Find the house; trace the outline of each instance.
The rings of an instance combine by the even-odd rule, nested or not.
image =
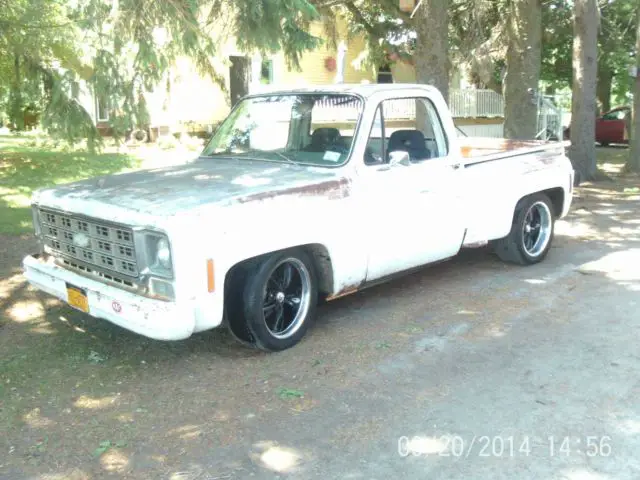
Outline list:
[[[415,69],[409,61],[397,60],[389,66],[373,67],[366,62],[367,46],[364,37],[350,37],[347,32],[347,26],[344,20],[338,22],[336,46],[327,41],[316,50],[305,52],[301,57],[300,70],[290,68],[282,52],[263,56],[258,53],[244,52],[238,49],[234,37],[225,37],[221,31],[219,40],[220,52],[214,63],[225,84],[224,90],[211,79],[203,77],[188,58],[180,58],[168,73],[166,83],[145,96],[151,121],[149,129],[153,136],[185,132],[196,133],[208,133],[226,117],[236,100],[244,94],[260,92],[271,84],[286,85],[291,87],[336,83],[414,83],[416,79]],[[491,91],[475,91],[469,92],[462,72],[456,71],[452,73],[450,101],[455,112],[468,135],[502,136],[502,97]],[[108,134],[110,116],[107,99],[86,97],[84,102],[99,129]],[[311,33],[320,38],[325,37],[324,28],[320,22],[311,24]],[[477,120],[469,119],[471,115],[476,119],[480,117],[496,117],[480,121],[486,126],[477,128]],[[245,86],[238,91],[238,78],[247,80]],[[476,111],[479,104],[484,105],[484,111]],[[249,75],[239,74],[248,71]]]

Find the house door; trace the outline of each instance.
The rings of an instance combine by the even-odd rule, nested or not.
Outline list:
[[[232,107],[243,97],[249,93],[249,89],[251,73],[251,59],[245,56],[230,56],[231,65],[230,68],[230,98]]]
[[[386,64],[379,67],[377,77],[377,83],[382,84],[390,83],[394,83],[393,78],[392,72],[389,65]]]

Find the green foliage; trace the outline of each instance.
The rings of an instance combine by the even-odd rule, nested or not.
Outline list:
[[[320,45],[320,39],[314,37],[307,32],[310,21],[319,19],[319,14],[315,7],[306,0],[288,0],[282,1],[262,0],[242,0],[234,3],[237,10],[235,26],[239,49],[248,50],[256,49],[262,52],[274,52],[282,50],[293,66],[298,67],[301,52],[315,48]],[[214,8],[222,8],[223,2],[219,6],[214,4]]]
[[[26,112],[36,115],[41,114],[46,103],[43,79],[40,73],[43,68],[51,68],[56,57],[59,64],[66,64],[74,54],[73,48],[68,46],[67,42],[73,44],[74,28],[64,16],[65,6],[60,0],[13,0],[4,3],[0,9],[0,110],[7,112],[10,119],[19,129],[23,129],[23,117]]]
[[[551,0],[544,4],[542,13],[543,17],[542,23],[544,27],[543,32],[541,80],[555,90],[571,86],[572,70],[572,52],[573,32],[572,5],[566,0]]]
[[[635,37],[635,29],[640,8],[636,0],[614,0],[601,7],[601,29],[599,37],[599,68],[611,71],[614,76],[613,88],[612,93],[615,99],[615,103],[628,103],[633,84],[632,78],[628,74],[629,67],[634,64],[636,35]]]
[[[281,388],[278,390],[278,394],[280,398],[285,399],[300,398],[304,397],[304,392],[303,392],[299,390],[286,388]]]
[[[102,146],[102,139],[89,114],[73,95],[79,88],[78,81],[73,72],[68,71],[61,74],[55,71],[46,69],[41,67],[43,76],[47,77],[47,81],[52,86],[48,96],[48,102],[43,113],[42,126],[55,138],[65,139],[71,142],[86,138],[89,151],[93,153],[97,146]]]
[[[109,450],[113,448],[123,448],[127,446],[127,443],[123,441],[114,442],[110,440],[106,440],[101,442],[100,442],[98,447],[94,450],[93,455],[95,457],[99,457]]]
[[[614,75],[613,92],[617,103],[625,102],[632,86],[632,81],[627,73],[634,60],[635,26],[638,8],[636,0],[612,0],[601,5],[600,31],[598,41],[598,63],[600,74],[607,71]],[[559,89],[571,86],[572,70],[573,21],[572,16],[573,2],[569,0],[550,0],[544,3],[543,16],[544,33],[543,42],[543,61],[541,78],[552,87]]]

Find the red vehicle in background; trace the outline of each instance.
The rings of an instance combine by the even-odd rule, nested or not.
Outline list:
[[[627,144],[629,140],[628,130],[630,125],[631,111],[630,107],[624,106],[613,109],[607,112],[596,119],[596,133],[595,131],[596,142],[603,146],[607,146],[610,144]],[[571,134],[568,126],[564,132],[565,139],[569,139]]]

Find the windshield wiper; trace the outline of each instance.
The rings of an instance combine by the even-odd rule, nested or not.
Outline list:
[[[260,154],[274,154],[289,163],[297,166],[301,166],[301,163],[298,162],[280,152],[276,151],[249,150],[249,151],[245,152],[253,155]],[[253,159],[270,161],[269,159],[263,158],[259,156],[253,157],[244,157],[247,158],[253,158]]]
[[[283,154],[281,152],[273,151],[272,151],[268,153],[273,153],[277,155],[281,158],[288,162],[297,166],[300,166],[300,163]]]
[[[255,154],[263,154],[267,153],[276,155],[288,163],[298,166],[301,166],[302,164],[285,155],[280,152],[274,151],[249,150],[237,153],[230,151],[217,152],[202,156],[206,158],[217,156],[224,156],[232,158],[242,158],[250,160],[269,161],[273,161]]]

